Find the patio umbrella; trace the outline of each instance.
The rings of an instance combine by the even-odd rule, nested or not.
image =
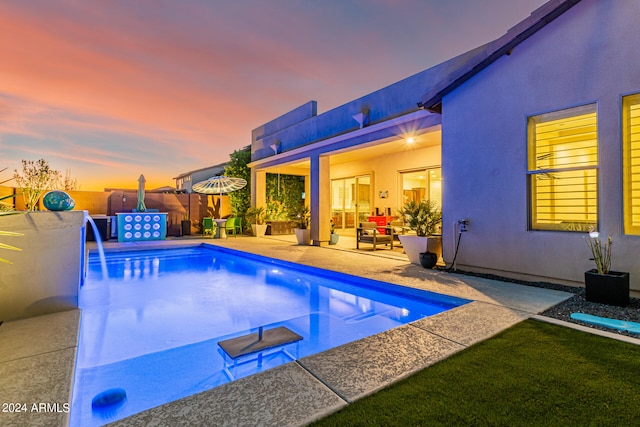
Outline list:
[[[144,202],[145,194],[145,184],[146,180],[144,176],[144,175],[141,174],[138,180],[138,186],[137,197],[138,199],[136,208],[137,212],[144,212],[146,211],[146,207]]]
[[[215,176],[197,183],[192,186],[192,190],[197,193],[214,195],[217,194],[221,197],[224,194],[228,194],[232,192],[243,188],[247,185],[247,181],[241,178],[221,176]]]

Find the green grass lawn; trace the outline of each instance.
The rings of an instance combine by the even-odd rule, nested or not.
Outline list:
[[[455,426],[623,426],[640,425],[640,346],[630,344],[534,320],[527,320],[486,341],[473,346],[377,393],[357,401],[340,411],[313,424],[313,426]]]

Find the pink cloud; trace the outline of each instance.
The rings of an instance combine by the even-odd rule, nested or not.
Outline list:
[[[15,153],[57,155],[60,162],[80,171],[87,180],[113,179],[108,169],[125,174],[141,156],[150,164],[166,185],[180,172],[226,161],[230,152],[250,143],[250,130],[314,98],[322,111],[364,95],[485,42],[486,28],[506,19],[502,33],[518,19],[496,16],[496,9],[522,19],[545,0],[428,1],[418,0],[356,0],[348,2],[260,1],[226,2],[193,1],[165,2],[143,0],[95,2],[77,0],[37,1],[0,3],[0,53],[4,57],[0,69],[0,141]],[[94,169],[98,163],[105,171]]]

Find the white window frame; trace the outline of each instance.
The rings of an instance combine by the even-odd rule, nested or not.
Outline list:
[[[597,228],[598,218],[599,171],[598,150],[598,117],[597,104],[594,103],[532,116],[528,118],[528,165],[527,172],[528,194],[528,229],[534,231],[558,231],[585,232],[592,226]],[[568,119],[595,114],[595,130],[584,132],[584,142],[579,140],[578,144],[585,144],[584,151],[595,150],[587,155],[578,156],[573,154],[575,140],[567,143],[571,148],[555,150],[554,146],[562,147],[561,140],[573,138],[562,135],[562,128],[556,129],[558,136],[549,136],[538,138],[536,132],[539,125],[564,119]],[[541,200],[539,189],[544,187],[535,184],[539,181],[546,179],[570,182],[583,179],[584,197],[566,192],[564,196],[560,190],[548,199],[550,205],[542,206],[537,203]],[[573,212],[568,210],[574,207],[574,203],[583,204],[585,218],[575,219],[575,216],[583,214],[580,210]],[[592,142],[591,135],[595,137],[595,145],[588,146]],[[543,150],[545,140],[547,144],[547,151]],[[570,127],[565,130],[570,132],[574,129]],[[575,126],[582,132],[580,125]],[[581,132],[579,138],[583,137]]]

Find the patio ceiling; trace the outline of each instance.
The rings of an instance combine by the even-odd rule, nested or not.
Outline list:
[[[340,164],[371,159],[404,151],[409,151],[439,145],[441,144],[441,129],[415,136],[413,142],[409,143],[406,138],[397,139],[387,142],[376,141],[376,142],[366,146],[351,147],[331,154],[330,159],[330,163],[332,166]],[[279,168],[281,173],[288,173],[283,170],[289,170],[291,174],[295,169],[304,170],[310,169],[310,159],[305,159],[289,164],[267,168],[271,170]]]
[[[414,136],[412,142],[408,142],[406,138],[397,139],[384,143],[378,143],[364,147],[360,146],[332,154],[330,161],[331,165],[346,163],[357,160],[365,160],[396,153],[440,145],[441,143],[441,130],[435,131]]]

